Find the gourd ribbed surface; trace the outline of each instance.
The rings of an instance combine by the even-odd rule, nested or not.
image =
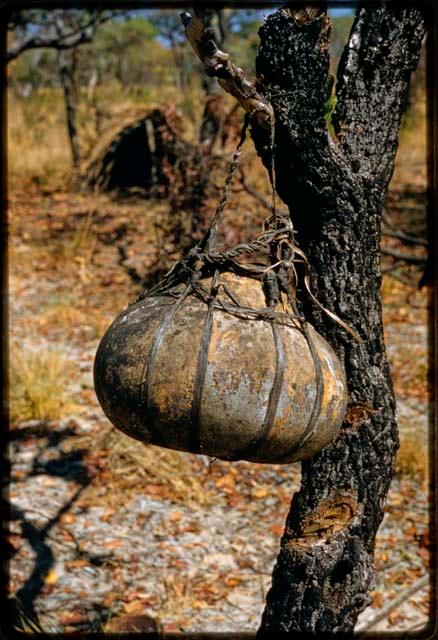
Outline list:
[[[316,356],[316,362],[298,320],[272,322],[265,319],[245,319],[207,304],[192,295],[175,299],[167,294],[145,298],[130,306],[117,317],[104,336],[97,351],[94,370],[96,392],[105,414],[114,425],[129,435],[144,442],[178,450],[204,454],[224,459],[244,459],[257,462],[276,463],[292,462],[313,456],[336,436],[345,412],[347,397],[345,378],[341,363],[329,344],[308,324],[308,328]],[[223,272],[219,277],[243,307],[259,310],[267,306],[260,281]],[[282,303],[274,310],[292,313],[287,304]],[[221,287],[216,299],[230,301]],[[201,283],[209,289],[212,280],[206,280]],[[315,364],[321,373],[318,377]]]

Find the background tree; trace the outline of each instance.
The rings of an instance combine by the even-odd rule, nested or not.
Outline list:
[[[169,56],[165,56],[161,66],[157,66],[159,59],[165,52],[164,48],[156,42],[159,30],[143,15],[131,14],[118,19],[107,21],[97,32],[91,44],[87,45],[80,50],[82,76],[81,80],[83,84],[87,84],[94,71],[98,74],[98,82],[110,82],[116,79],[124,88],[138,85],[147,86],[157,84],[159,77],[163,78],[163,73],[169,74]]]
[[[330,21],[324,8],[289,4],[268,17],[261,29],[256,85],[252,85],[213,42],[211,32],[204,31],[202,11],[183,15],[187,36],[211,75],[216,75],[224,89],[233,94],[251,116],[253,141],[266,167],[270,162],[269,134],[275,113],[275,137],[274,156],[278,193],[289,208],[299,244],[310,261],[319,301],[352,326],[362,338],[360,344],[313,308],[305,306],[305,316],[332,345],[344,362],[349,388],[349,404],[340,436],[316,457],[302,464],[302,486],[293,498],[259,634],[278,631],[319,633],[352,632],[360,612],[369,604],[375,571],[373,560],[376,534],[383,515],[383,506],[391,479],[398,442],[394,394],[384,344],[380,291],[380,256],[381,214],[393,170],[401,119],[405,106],[410,75],[416,67],[425,30],[425,15],[416,7],[360,6],[340,61],[333,118],[334,140],[328,135],[324,113],[329,62]]]
[[[74,166],[79,165],[80,155],[76,120],[77,90],[75,86],[75,51],[78,46],[91,41],[99,25],[111,18],[113,13],[106,11],[81,9],[73,10],[55,9],[49,12],[41,9],[31,9],[13,12],[9,15],[8,26],[9,37],[6,58],[8,63],[14,60],[26,51],[37,49],[53,49],[57,51],[57,64],[59,79],[63,89],[68,133]]]

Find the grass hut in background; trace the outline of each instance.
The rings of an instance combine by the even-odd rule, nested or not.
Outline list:
[[[158,197],[167,195],[170,182],[178,173],[180,178],[184,178],[185,167],[184,159],[189,151],[187,143],[180,138],[180,117],[174,106],[158,108],[143,108],[131,109],[123,114],[117,116],[117,120],[111,124],[98,142],[81,172],[83,187],[97,191],[142,192],[148,196]]]

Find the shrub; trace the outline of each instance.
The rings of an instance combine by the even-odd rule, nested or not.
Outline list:
[[[11,352],[10,361],[9,384],[9,403],[10,419],[13,424],[32,419],[47,420],[54,420],[69,412],[74,407],[68,387],[72,367],[63,355],[56,351],[26,351],[23,347],[14,346]]]

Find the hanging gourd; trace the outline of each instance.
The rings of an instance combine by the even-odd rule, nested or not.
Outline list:
[[[272,216],[265,222],[263,233],[252,243],[239,245],[221,254],[213,250],[218,224],[239,159],[248,124],[246,120],[218,208],[205,237],[151,290],[143,294],[116,318],[105,334],[98,348],[94,366],[95,388],[100,403],[109,420],[126,434],[143,442],[177,450],[203,454],[227,460],[241,459],[269,463],[289,463],[313,456],[330,442],[337,434],[346,409],[347,393],[343,368],[333,349],[298,312],[295,296],[297,281],[296,263],[305,269],[304,285],[315,303],[309,287],[307,262],[303,252],[294,244],[291,220],[276,214],[274,201]],[[332,314],[327,312],[347,329],[346,325]]]

